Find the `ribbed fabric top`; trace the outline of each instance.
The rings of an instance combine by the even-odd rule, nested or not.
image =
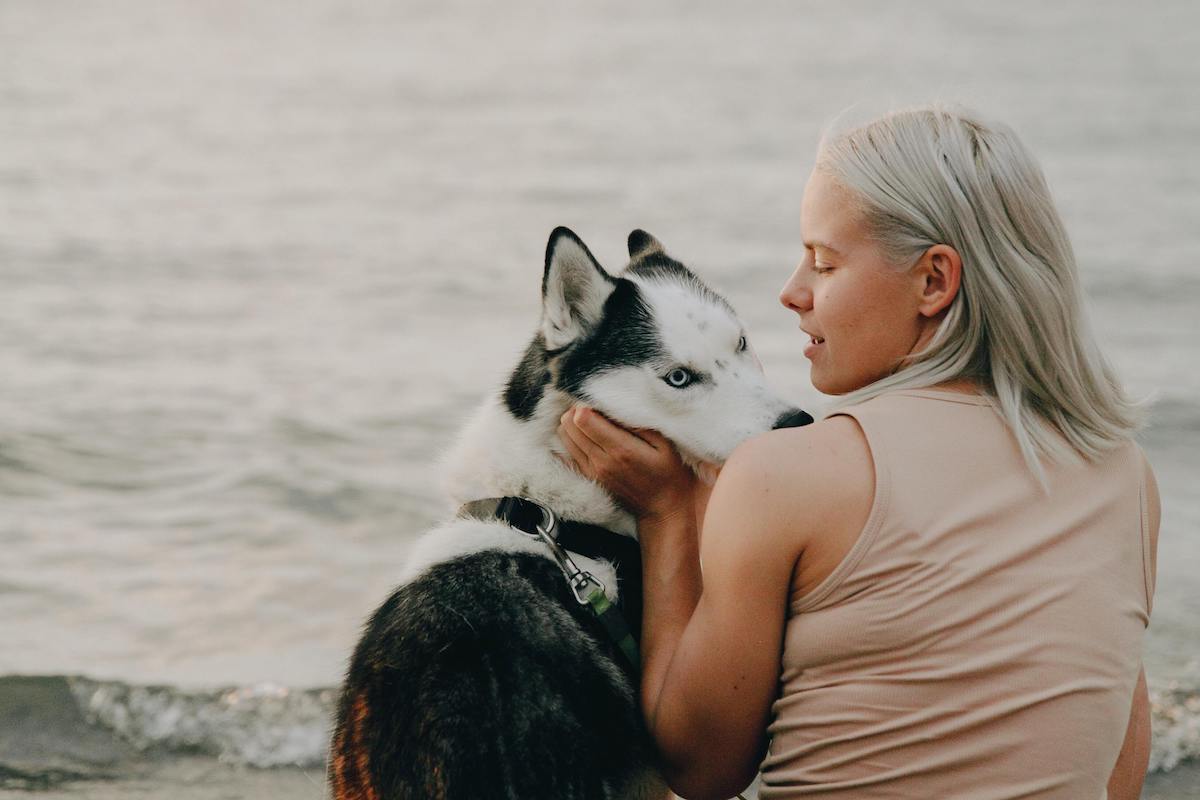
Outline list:
[[[1128,723],[1152,598],[1143,454],[1133,441],[1112,451],[1097,463],[1046,467],[1051,493],[1045,494],[1025,465],[1013,436],[987,398],[935,390],[894,391],[840,412],[857,420],[866,436],[875,466],[876,490],[868,521],[853,548],[830,576],[804,597],[793,592],[785,633],[780,696],[775,702],[760,797],[885,798],[1000,800],[1006,798],[1102,799]]]

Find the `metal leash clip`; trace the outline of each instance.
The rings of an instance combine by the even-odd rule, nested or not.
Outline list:
[[[537,507],[542,515],[542,520],[535,525],[538,535],[547,546],[566,577],[574,595],[580,604],[585,605],[592,603],[597,591],[604,594],[606,586],[590,573],[580,569],[561,546],[557,542],[555,534],[558,519],[551,509],[531,499],[522,497],[521,499]]]
[[[501,498],[484,499],[465,504],[459,514],[485,519],[498,518],[520,533],[540,539],[550,552],[560,569],[578,603],[587,607],[636,672],[640,669],[640,653],[635,639],[618,606],[608,598],[604,584],[589,572],[580,569],[568,553],[557,541],[558,519],[551,509],[527,497],[508,496]],[[533,509],[537,510],[540,520],[532,523],[535,531],[528,531],[531,513]],[[523,520],[523,524],[515,523],[517,516]]]

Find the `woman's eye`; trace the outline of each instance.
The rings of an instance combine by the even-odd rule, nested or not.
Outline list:
[[[669,385],[675,388],[684,388],[693,382],[694,376],[689,370],[682,368],[674,368],[663,378]]]
[[[746,350],[748,344],[746,338],[743,334],[738,341],[737,348],[737,352],[742,352]]]

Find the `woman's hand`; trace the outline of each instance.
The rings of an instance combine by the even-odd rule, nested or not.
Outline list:
[[[577,405],[562,415],[557,433],[566,447],[577,470],[601,485],[638,519],[640,525],[667,520],[678,515],[696,515],[693,520],[701,520],[713,480],[702,481],[680,458],[673,445],[658,432],[650,430],[628,430],[617,425],[595,410]],[[716,466],[703,465],[701,471],[708,478],[715,479]]]

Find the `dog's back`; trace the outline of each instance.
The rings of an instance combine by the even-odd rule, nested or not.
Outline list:
[[[652,766],[653,753],[635,697],[637,682],[597,622],[573,597],[556,564],[541,556],[492,550],[438,564],[394,593],[372,617],[353,656],[339,710],[330,761],[330,781],[336,800],[571,798],[612,798],[663,795]]]

